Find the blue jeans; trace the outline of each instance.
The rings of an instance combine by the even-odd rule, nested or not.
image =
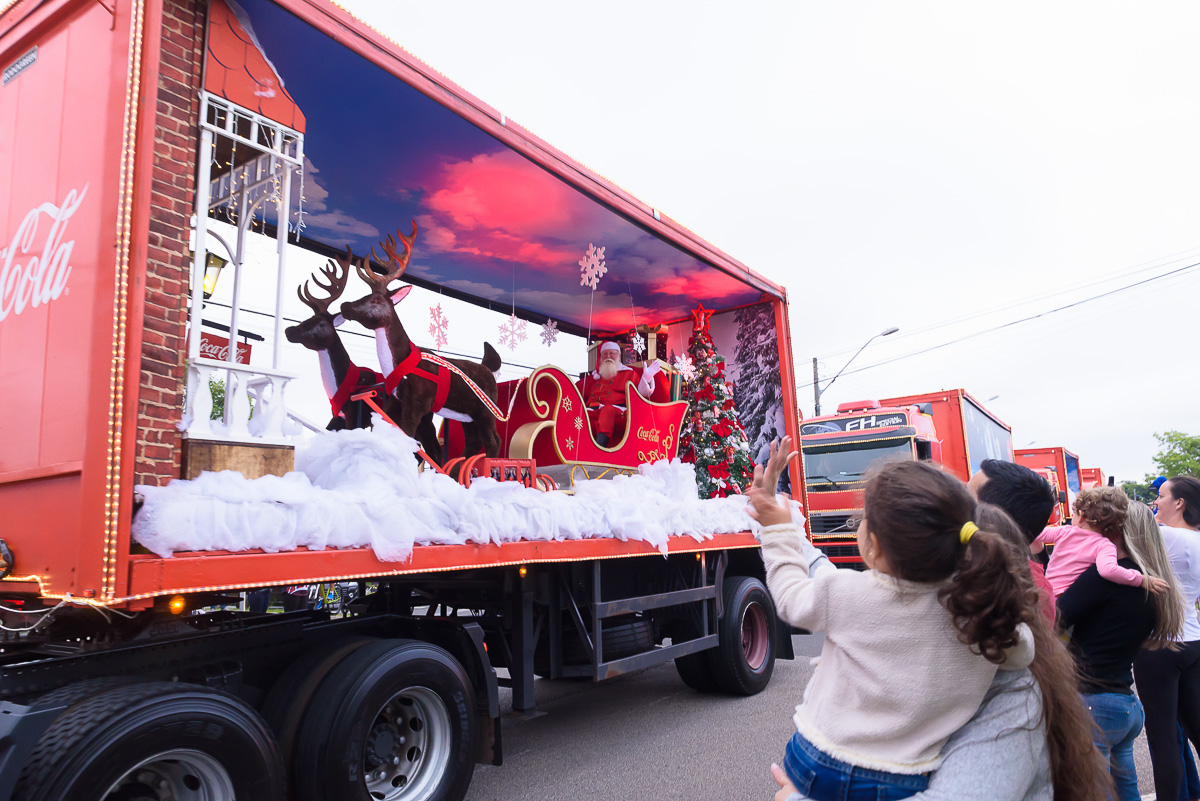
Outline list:
[[[1094,738],[1096,746],[1109,762],[1110,771],[1115,787],[1117,801],[1138,801],[1141,797],[1138,791],[1136,769],[1133,756],[1133,745],[1144,724],[1144,712],[1140,700],[1135,695],[1118,693],[1103,693],[1099,694],[1083,694],[1083,699],[1090,711],[1095,724]]]
[[[1200,797],[1200,776],[1198,776],[1190,745],[1181,725],[1178,725],[1178,738],[1184,766],[1184,779],[1180,784],[1179,801],[1192,801]]]
[[[786,749],[783,768],[801,794],[814,801],[897,801],[908,798],[926,789],[929,781],[928,774],[914,775],[896,774],[854,766],[827,755],[797,733],[789,742]]]

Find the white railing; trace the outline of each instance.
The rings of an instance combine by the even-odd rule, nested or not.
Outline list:
[[[280,370],[283,327],[284,280],[291,207],[293,173],[302,176],[303,134],[204,91],[201,95],[201,140],[196,187],[190,303],[186,410],[180,426],[188,438],[241,443],[293,444],[301,429],[290,420],[284,397],[293,374]],[[242,298],[242,284],[250,225],[261,206],[264,224],[268,206],[275,206],[275,302],[270,367],[238,363],[237,345]],[[231,343],[223,360],[201,356],[204,297],[201,290],[210,241],[221,246],[228,255],[227,284],[232,283],[228,328]],[[231,220],[238,234],[231,243],[210,228],[210,212],[220,205],[237,209]],[[209,386],[210,380],[225,384],[224,410],[219,420],[212,420],[213,401]],[[231,146],[234,153],[222,174],[213,178],[218,141]],[[236,155],[238,147],[258,153],[248,160]]]
[[[294,444],[295,439],[284,432],[284,422],[288,417],[285,399],[286,386],[294,375],[281,371],[203,358],[188,361],[187,404],[184,429],[189,438],[237,443]],[[209,386],[211,379],[225,384],[224,414],[218,419],[212,419],[213,401]]]

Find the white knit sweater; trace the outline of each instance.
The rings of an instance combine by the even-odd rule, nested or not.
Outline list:
[[[940,584],[907,582],[873,571],[827,570],[808,576],[808,558],[801,552],[802,531],[792,524],[765,527],[760,534],[768,584],[780,617],[791,624],[827,635],[819,662],[793,718],[799,733],[828,755],[853,765],[895,773],[918,774],[938,769],[939,754],[948,737],[974,716],[998,668],[961,642],[949,614],[936,597]],[[1009,652],[1003,667],[1013,670],[1027,667],[1033,656],[1032,634],[1022,623],[1020,644]]]

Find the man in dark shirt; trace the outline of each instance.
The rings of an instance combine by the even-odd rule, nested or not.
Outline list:
[[[1139,799],[1133,753],[1133,744],[1144,723],[1144,714],[1140,701],[1132,692],[1132,662],[1155,627],[1155,605],[1144,588],[1121,585],[1102,579],[1093,564],[1057,600],[1059,627],[1070,632],[1070,648],[1074,652],[1081,675],[1080,690],[1096,724],[1096,745],[1108,758],[1118,801]],[[1119,547],[1119,565],[1137,571],[1138,566]]]

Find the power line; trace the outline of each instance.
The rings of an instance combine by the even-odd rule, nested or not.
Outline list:
[[[977,337],[1037,319],[1107,297],[1165,278],[1176,275],[1200,266],[1200,261],[1195,263],[1102,293],[1042,312],[1008,322],[945,342],[848,371],[842,375],[850,375],[937,350]],[[797,385],[797,389],[812,388],[813,382]]]
[[[1146,262],[1142,262],[1127,270],[1118,270],[1095,279],[1079,284],[1070,285],[1036,296],[1024,298],[1018,301],[964,315],[916,329],[903,332],[892,341],[896,341],[1023,306],[1033,303],[1113,281],[1118,279],[1161,268],[1182,260],[1186,257],[1194,258],[1197,248],[1193,248]],[[830,358],[852,352],[853,347],[826,354],[818,358]]]

